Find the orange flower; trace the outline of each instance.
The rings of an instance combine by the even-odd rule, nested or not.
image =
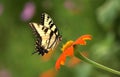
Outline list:
[[[62,50],[63,52],[60,56],[56,62],[55,67],[57,70],[60,69],[60,65],[64,65],[65,61],[67,56],[73,57],[74,55],[74,46],[79,44],[80,45],[86,45],[86,40],[91,40],[92,39],[91,35],[84,35],[80,37],[75,41],[69,41],[64,45],[63,46]]]

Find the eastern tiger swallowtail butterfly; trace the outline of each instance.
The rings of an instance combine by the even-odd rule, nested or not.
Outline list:
[[[43,57],[44,54],[50,52],[48,51],[53,51],[61,40],[62,40],[62,37],[59,32],[57,27],[55,25],[52,19],[48,14],[44,13],[41,15],[41,23],[35,23],[33,22],[29,23],[32,29],[33,30],[36,37],[36,51],[32,53],[34,54],[35,53],[41,54]]]

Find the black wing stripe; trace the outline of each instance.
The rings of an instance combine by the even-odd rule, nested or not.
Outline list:
[[[49,23],[49,26],[52,22],[52,19]]]
[[[48,43],[48,48],[50,48],[56,43],[58,42],[56,42],[58,38],[57,37],[53,40],[55,41],[50,45]],[[50,41],[52,40],[51,38]]]
[[[45,15],[45,14],[44,12],[41,16],[41,25],[44,25]]]
[[[49,46],[51,39],[51,38],[53,35],[53,31],[51,31],[49,38],[48,46]]]
[[[56,35],[57,30],[58,32],[57,28],[55,28],[54,32]]]
[[[39,38],[40,37],[36,29],[32,23],[30,23],[30,25],[34,33],[35,37]]]
[[[45,27],[43,25],[42,29],[43,31]]]
[[[53,27],[54,23],[53,22],[50,26],[50,29]]]
[[[44,30],[45,34],[46,34],[49,28],[47,28]]]
[[[49,20],[50,16],[47,15],[47,22]]]
[[[53,35],[53,31],[51,31],[49,39],[51,39],[51,38]]]

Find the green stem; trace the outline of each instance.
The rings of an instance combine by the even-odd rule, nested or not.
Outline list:
[[[75,52],[75,56],[84,61],[90,64],[92,64],[92,65],[97,67],[103,70],[110,72],[114,74],[120,75],[120,72],[118,71],[105,66],[95,62],[96,61],[93,61],[89,59],[83,55],[76,51]]]

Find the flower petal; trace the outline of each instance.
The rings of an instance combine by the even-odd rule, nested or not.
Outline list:
[[[63,53],[65,53],[66,56],[73,56],[74,54],[74,50],[73,46],[70,46],[70,47],[66,49]]]
[[[80,44],[81,45],[86,45],[86,41],[84,40],[91,40],[92,38],[92,36],[90,35],[84,35],[80,37],[74,42],[74,45]]]
[[[57,60],[55,66],[56,70],[60,69],[60,65],[64,65],[66,58],[66,56],[73,56],[74,55],[73,52],[73,46],[71,46],[65,50],[60,56]]]
[[[82,61],[78,58],[74,56],[72,57],[71,58],[68,62],[68,64],[67,62],[68,67],[73,67],[81,62]],[[88,53],[84,51],[85,52],[82,52],[80,53],[86,57],[88,57]]]
[[[56,73],[57,74],[56,70],[52,68],[53,69],[50,69],[46,71],[39,75],[41,76],[38,77],[55,77]]]
[[[65,54],[61,54],[59,58],[57,60],[55,66],[56,70],[60,69],[60,65],[64,65],[64,63],[66,59],[66,55]]]
[[[71,58],[68,62],[67,65],[70,67],[72,67],[80,63],[81,61],[81,60],[74,56],[72,57]]]
[[[64,49],[66,49],[72,45],[73,45],[73,42],[75,42],[71,40],[69,41],[64,45],[63,46],[61,50],[64,51],[66,50]]]

